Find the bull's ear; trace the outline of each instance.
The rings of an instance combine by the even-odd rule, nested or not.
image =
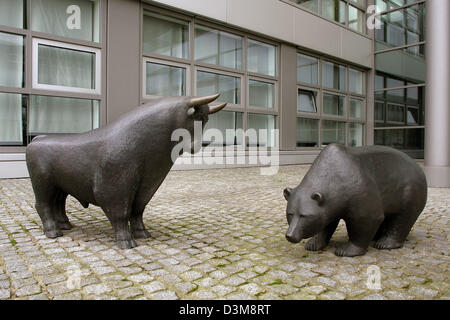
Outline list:
[[[290,188],[286,188],[287,189],[284,189],[283,193],[285,200],[286,198],[287,202],[292,192],[292,189]]]
[[[188,105],[190,107],[199,107],[203,105],[206,105],[212,102],[217,99],[220,95],[221,94],[217,94],[208,96],[200,97],[194,97],[189,100]]]
[[[312,199],[318,202],[319,206],[323,204],[324,202],[324,198],[322,194],[318,192],[314,192],[311,196]]]

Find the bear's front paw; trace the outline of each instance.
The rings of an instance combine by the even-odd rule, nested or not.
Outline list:
[[[362,248],[353,244],[349,241],[348,243],[336,249],[335,254],[336,256],[345,257],[351,257],[363,255],[367,252],[367,248]]]
[[[307,241],[305,245],[305,249],[309,251],[319,251],[325,248],[327,244],[326,241],[322,241],[324,240],[316,236]]]

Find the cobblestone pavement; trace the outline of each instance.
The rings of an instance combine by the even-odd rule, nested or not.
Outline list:
[[[304,241],[296,245],[288,243],[284,237],[287,226],[282,190],[288,186],[296,186],[309,167],[305,166],[282,167],[276,176],[260,176],[258,168],[171,172],[146,209],[144,220],[152,235],[150,239],[138,240],[139,247],[123,251],[114,246],[111,226],[102,211],[96,207],[84,208],[70,196],[67,205],[68,216],[75,227],[57,239],[48,239],[43,235],[41,222],[33,206],[34,198],[29,179],[0,180],[0,299],[277,299],[449,299],[449,239],[450,189],[430,189],[427,207],[412,231],[403,249],[382,252],[372,248],[365,256],[353,258],[339,258],[334,255],[334,248],[348,239],[342,221],[329,246],[321,252],[309,252],[304,249]],[[376,274],[371,275],[378,267],[381,273],[380,290],[376,288]]]

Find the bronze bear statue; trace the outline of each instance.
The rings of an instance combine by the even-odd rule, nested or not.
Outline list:
[[[204,128],[210,114],[216,113],[225,107],[226,103],[214,106],[207,105],[218,98],[218,94],[205,97],[182,97],[162,98],[148,103],[126,114],[113,123],[86,133],[38,136],[26,147],[26,160],[36,200],[36,209],[42,221],[45,235],[50,238],[62,236],[62,230],[67,230],[72,228],[65,211],[65,203],[68,195],[74,196],[86,209],[91,204],[101,207],[112,225],[118,247],[124,249],[137,246],[134,238],[146,238],[150,236],[144,225],[142,217],[145,208],[161,184],[173,165],[172,150],[178,142],[170,140],[175,129],[185,128],[194,137],[194,121],[201,121]],[[201,141],[191,141],[191,151],[196,147]]]
[[[352,257],[365,254],[371,241],[374,240],[374,247],[378,249],[393,249],[402,247],[411,229],[424,208],[427,200],[427,182],[423,171],[416,162],[404,153],[388,147],[380,146],[372,146],[352,148],[332,143],[320,153],[300,184],[295,189],[285,188],[284,196],[288,202],[286,211],[289,227],[286,233],[287,240],[295,244],[304,239],[311,238],[304,247],[310,251],[319,251],[327,246],[341,219],[345,221],[349,238],[348,244],[336,249],[335,255]]]

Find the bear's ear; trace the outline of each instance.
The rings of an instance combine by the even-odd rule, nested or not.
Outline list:
[[[292,192],[292,189],[291,188],[287,188],[283,190],[284,197],[287,201],[288,200]]]
[[[318,192],[314,192],[311,196],[312,199],[318,202],[319,206],[321,206],[323,204],[324,200],[324,198],[322,194]]]

